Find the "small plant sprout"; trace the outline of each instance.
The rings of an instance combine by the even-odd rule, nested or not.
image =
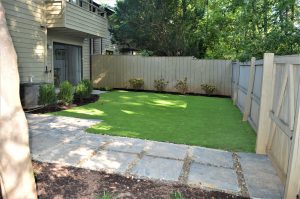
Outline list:
[[[170,197],[172,198],[170,199],[184,199],[184,198],[181,193],[176,191],[176,192],[171,193]]]
[[[97,199],[113,199],[114,198],[112,194],[111,195],[108,191],[104,191],[102,195],[97,197]]]

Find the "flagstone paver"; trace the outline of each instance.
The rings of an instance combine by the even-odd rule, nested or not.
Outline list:
[[[268,157],[263,155],[259,156],[254,154],[244,153],[238,153],[239,159],[240,157],[240,162],[242,166],[245,179],[248,189],[250,197],[255,198],[283,198],[283,191],[284,193],[283,187]]]
[[[192,163],[191,166],[189,175],[188,179],[188,183],[192,185],[196,185],[198,184],[212,189],[227,190],[233,192],[237,192],[241,191],[238,185],[237,175],[233,169],[220,167],[211,166],[197,163]]]
[[[120,152],[135,153],[137,154],[142,152],[143,150],[147,150],[149,143],[148,142],[143,140],[137,139],[123,138],[119,137],[117,138],[112,140],[105,148],[105,150],[118,151]]]
[[[91,94],[95,95],[99,95],[105,93],[109,92],[108,91],[94,90],[93,90]]]
[[[132,173],[133,175],[145,177],[153,179],[163,180],[178,181],[183,165],[183,161],[179,160],[162,158],[158,157],[146,156],[145,155],[133,169]]]
[[[155,156],[159,157],[177,159],[182,160],[185,158],[188,148],[188,146],[175,144],[158,142],[151,142],[149,148],[146,152],[147,155]]]
[[[44,152],[44,151],[48,151],[60,144],[69,142],[72,139],[77,137],[81,134],[78,134],[70,132],[59,131],[48,130],[46,135],[45,137],[45,133],[41,133],[31,136],[30,140],[31,150],[33,154],[37,155]]]
[[[206,164],[211,165],[218,167],[234,168],[233,167],[232,153],[224,151],[212,149],[210,149],[199,147],[193,147],[192,158],[192,160],[198,163]]]
[[[80,165],[80,167],[93,170],[104,171],[111,173],[113,172],[115,173],[124,174],[129,166],[131,162],[132,162],[139,157],[135,154],[119,152],[111,151],[99,151],[99,152],[88,160],[84,162]]]
[[[97,123],[101,122],[101,120],[91,120],[57,116],[33,114],[26,114],[29,124],[31,153],[34,160],[52,163],[56,163],[89,169],[116,173],[157,180],[165,180],[185,183],[194,186],[200,186],[206,188],[219,190],[232,193],[241,194],[245,192],[239,181],[243,178],[247,188],[246,194],[253,198],[282,198],[283,187],[269,159],[265,156],[247,153],[238,153],[237,158],[241,164],[242,174],[236,171],[233,153],[225,151],[192,146],[181,145],[114,136],[90,134],[86,133],[85,129]]]
[[[92,155],[97,149],[98,147],[92,145],[81,143],[80,144],[76,141],[70,141],[72,142],[62,144],[58,146],[53,148],[52,150],[47,152],[47,154],[43,153],[37,157],[37,160],[44,162],[57,163],[62,163],[60,164],[75,166]]]

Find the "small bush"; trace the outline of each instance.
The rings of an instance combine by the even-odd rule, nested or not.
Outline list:
[[[88,80],[83,80],[79,82],[75,88],[75,93],[76,97],[80,98],[80,100],[84,99],[85,98],[89,98],[93,89],[91,82]]]
[[[57,100],[56,94],[55,92],[55,88],[53,84],[43,84],[45,85],[41,85],[39,89],[39,104],[42,105],[51,105],[56,104]]]
[[[136,90],[142,89],[144,85],[144,80],[141,78],[133,78],[129,80],[129,83],[131,87],[132,88]]]
[[[154,86],[156,90],[160,92],[164,91],[169,82],[164,80],[163,78],[162,78],[158,80],[154,80]]]
[[[175,87],[180,93],[184,95],[185,94],[189,91],[188,90],[187,78],[183,79],[185,80],[178,80],[175,86]]]
[[[207,84],[202,84],[201,87],[205,92],[208,96],[209,96],[214,93],[215,89],[216,91],[216,86]]]
[[[84,83],[88,90],[90,96],[90,94],[91,94],[93,90],[93,86],[90,80],[88,80],[86,79],[81,81]]]
[[[63,81],[60,85],[60,91],[58,95],[58,99],[62,101],[61,102],[65,105],[67,105],[67,106],[73,102],[74,96],[74,89],[72,85],[73,84],[71,84],[67,81]]]

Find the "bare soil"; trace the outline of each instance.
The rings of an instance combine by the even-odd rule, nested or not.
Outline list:
[[[62,198],[75,199],[79,198],[94,199],[100,199],[105,190],[113,196],[112,198],[136,198],[149,199],[147,198],[164,199],[171,198],[170,193],[179,192],[187,199],[193,198],[194,199],[208,198],[236,199],[242,199],[243,197],[215,191],[209,191],[198,188],[194,188],[181,184],[157,181],[138,179],[131,177],[126,177],[114,174],[109,174],[102,172],[94,171],[78,168],[61,166],[56,164],[51,164],[36,162],[33,163],[37,184],[38,194],[39,198],[53,198],[58,199]]]

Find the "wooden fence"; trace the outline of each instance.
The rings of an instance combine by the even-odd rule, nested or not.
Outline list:
[[[175,86],[178,80],[182,80],[187,77],[189,89],[189,92],[203,94],[204,92],[201,88],[201,84],[206,84],[204,83],[215,85],[217,89],[216,94],[220,95],[231,96],[231,78],[232,72],[231,61],[221,60],[201,60],[191,57],[154,57],[132,56],[119,56],[97,55],[93,55],[92,60],[92,79],[95,87],[124,88],[129,88],[128,80],[132,78],[143,78],[145,83],[144,88],[146,90],[155,90],[154,85],[154,80],[162,78],[169,82],[165,91],[176,92]]]
[[[233,77],[232,79],[233,91],[232,99],[244,114],[243,120],[248,120],[257,131],[257,135],[256,152],[260,154],[268,154],[273,163],[276,168],[281,179],[285,185],[285,194],[284,198],[295,198],[299,197],[300,189],[300,119],[299,115],[300,111],[300,55],[288,56],[278,56],[274,57],[274,54],[266,53],[263,60],[255,61],[254,57],[251,62],[241,63],[233,63]]]
[[[263,60],[257,60],[253,57],[252,60],[248,62],[233,62],[232,69],[233,67],[232,80],[232,96],[234,102],[243,113],[243,120],[246,121],[248,120],[252,127],[257,131],[259,116],[259,112],[261,93],[261,89],[263,66]]]

